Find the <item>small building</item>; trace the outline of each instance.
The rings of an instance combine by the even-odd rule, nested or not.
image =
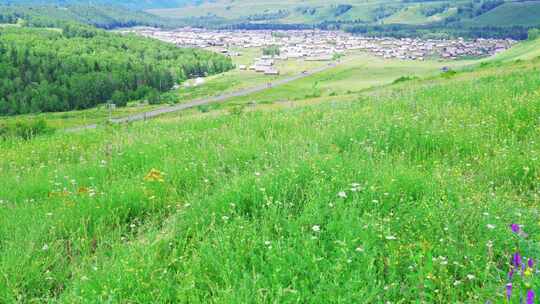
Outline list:
[[[265,67],[273,66],[275,62],[274,61],[273,59],[263,59],[255,62],[255,65],[258,66],[267,66]]]
[[[266,69],[266,71],[264,71],[264,74],[267,75],[280,75],[280,74],[279,70],[271,68],[270,69]]]
[[[309,57],[304,60],[308,61],[331,61],[333,58],[333,56],[329,54],[324,54],[326,55],[317,55]]]

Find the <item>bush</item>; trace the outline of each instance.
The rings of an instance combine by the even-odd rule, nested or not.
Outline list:
[[[208,105],[201,105],[196,108],[202,113],[206,113],[210,111],[210,106]]]
[[[39,135],[51,134],[54,133],[54,128],[48,126],[44,119],[37,119],[39,120],[19,121],[12,123],[0,123],[0,138],[6,139],[7,138],[21,138],[25,140],[29,140]]]
[[[120,91],[115,91],[112,96],[112,102],[118,107],[125,107],[127,104],[127,99],[124,93]]]
[[[228,110],[229,114],[234,115],[240,115],[242,114],[244,110],[244,106],[242,105],[235,105],[228,108]]]
[[[274,56],[280,55],[280,50],[279,46],[275,45],[271,45],[263,49],[263,55]]]
[[[418,77],[412,76],[402,76],[393,81],[393,84],[395,84],[403,82],[411,81],[417,79],[418,79]]]
[[[528,32],[528,39],[531,40],[535,40],[539,38],[540,38],[540,29],[534,28],[535,29],[530,29]]]
[[[450,78],[454,77],[457,73],[456,71],[452,70],[447,70],[449,71],[445,71],[442,75],[442,77],[447,79]]]
[[[157,90],[153,89],[150,89],[150,91],[147,96],[148,103],[152,105],[160,104],[161,102],[160,94]]]

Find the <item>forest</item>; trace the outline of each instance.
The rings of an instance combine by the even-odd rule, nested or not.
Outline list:
[[[0,115],[12,115],[30,113],[64,111],[89,108],[104,103],[113,102],[119,106],[125,105],[127,101],[145,99],[152,103],[160,93],[169,90],[176,84],[192,77],[216,74],[234,68],[230,58],[211,52],[200,50],[179,48],[156,40],[130,35],[121,35],[78,24],[68,24],[62,29],[44,29],[9,26],[0,28]]]
[[[63,6],[43,5],[34,6],[20,5],[0,5],[0,23],[9,24],[15,24],[21,21],[25,26],[36,27],[60,27],[70,22],[74,22],[91,25],[99,28],[110,29],[121,27],[142,26],[172,27],[176,27],[184,25],[182,22],[160,17],[146,13],[142,11],[136,11],[117,6],[108,6],[84,4]]]

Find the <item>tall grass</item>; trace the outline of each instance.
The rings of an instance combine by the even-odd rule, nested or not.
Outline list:
[[[58,134],[29,141],[0,142],[0,302],[121,303],[295,303],[412,303],[502,302],[511,241],[506,237],[508,223],[520,221],[534,238],[540,234],[538,204],[540,200],[540,75],[531,69],[507,74],[496,73],[463,81],[458,76],[430,86],[400,86],[376,97],[363,97],[355,102],[333,103],[275,111],[254,111],[200,118],[195,116],[102,129],[79,134]],[[161,178],[145,178],[151,170]]]

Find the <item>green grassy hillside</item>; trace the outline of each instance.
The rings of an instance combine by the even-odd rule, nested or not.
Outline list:
[[[536,1],[526,1],[524,2],[518,2],[506,3],[492,10],[473,19],[471,24],[486,26],[499,26],[503,25],[510,26],[516,25],[531,26],[540,26],[540,2]]]
[[[22,21],[29,25],[39,27],[59,27],[69,22],[77,22],[108,29],[119,27],[139,26],[181,26],[176,22],[171,22],[168,20],[140,11],[129,10],[123,7],[116,6],[94,5],[71,5],[65,6],[43,5],[3,5],[0,0],[0,23],[16,23]]]
[[[59,133],[30,141],[10,140],[0,142],[0,302],[119,303],[208,303],[354,303],[410,303],[420,300],[429,303],[502,303],[510,257],[517,249],[526,257],[538,258],[540,183],[540,87],[539,60],[492,65],[478,70],[445,75],[425,81],[410,81],[356,95],[353,101],[337,102],[328,96],[322,104],[273,110],[221,111],[199,114],[195,111],[150,122],[105,128],[74,134]],[[509,223],[519,223],[529,236],[511,235]],[[522,287],[516,274],[512,300],[517,304]],[[535,289],[539,286],[537,275],[526,278]]]
[[[283,9],[287,14],[271,20],[286,23],[319,23],[323,21],[342,20],[360,20],[364,22],[375,22],[394,15],[409,14],[421,7],[430,7],[440,5],[439,3],[433,4],[427,3],[402,3],[394,1],[385,0],[365,1],[361,0],[345,1],[332,0],[328,1],[313,0],[307,1],[291,0],[278,2],[274,1],[252,1],[248,3],[222,0],[207,2],[202,4],[173,9],[161,9],[149,10],[154,14],[167,17],[175,18],[198,17],[210,15],[214,15],[231,20],[237,20],[256,15],[269,15]],[[430,20],[427,16],[420,16],[415,11],[415,19]],[[350,5],[350,9],[339,9],[338,7],[345,4]],[[453,1],[454,6],[465,1]],[[407,23],[415,21],[406,18]],[[409,8],[412,12],[407,12]]]
[[[469,6],[471,1],[462,0],[456,1],[400,1],[380,0],[366,1],[360,0],[340,1],[336,0],[324,1],[315,0],[305,1],[296,0],[280,1],[251,1],[247,3],[227,0],[219,0],[217,1],[209,1],[179,8],[159,9],[149,10],[154,14],[167,17],[176,18],[211,16],[216,16],[233,21],[240,21],[256,15],[269,22],[296,23],[319,23],[325,21],[359,21],[367,23],[427,24],[441,21],[448,17],[457,16],[463,21],[479,26],[524,25],[522,26],[538,25],[540,14],[540,3],[533,1],[518,2],[510,1],[491,10],[485,11],[479,11],[483,1],[475,1],[473,6]],[[478,12],[469,17],[465,12],[469,7]],[[286,13],[276,16],[275,13],[279,11]],[[347,5],[351,8],[343,9],[342,5]],[[458,13],[458,8],[462,8],[462,13]]]
[[[0,4],[15,5],[28,5],[32,6],[39,5],[51,5],[55,6],[78,5],[86,5],[90,3],[97,5],[111,5],[128,7],[134,9],[140,9],[156,7],[178,7],[183,5],[196,3],[198,0],[146,0],[142,1],[136,0],[96,0],[92,1],[82,0],[0,0]]]
[[[535,40],[522,42],[514,46],[510,49],[506,51],[496,55],[491,58],[485,59],[488,61],[501,61],[524,60],[528,60],[540,57],[540,38]]]

